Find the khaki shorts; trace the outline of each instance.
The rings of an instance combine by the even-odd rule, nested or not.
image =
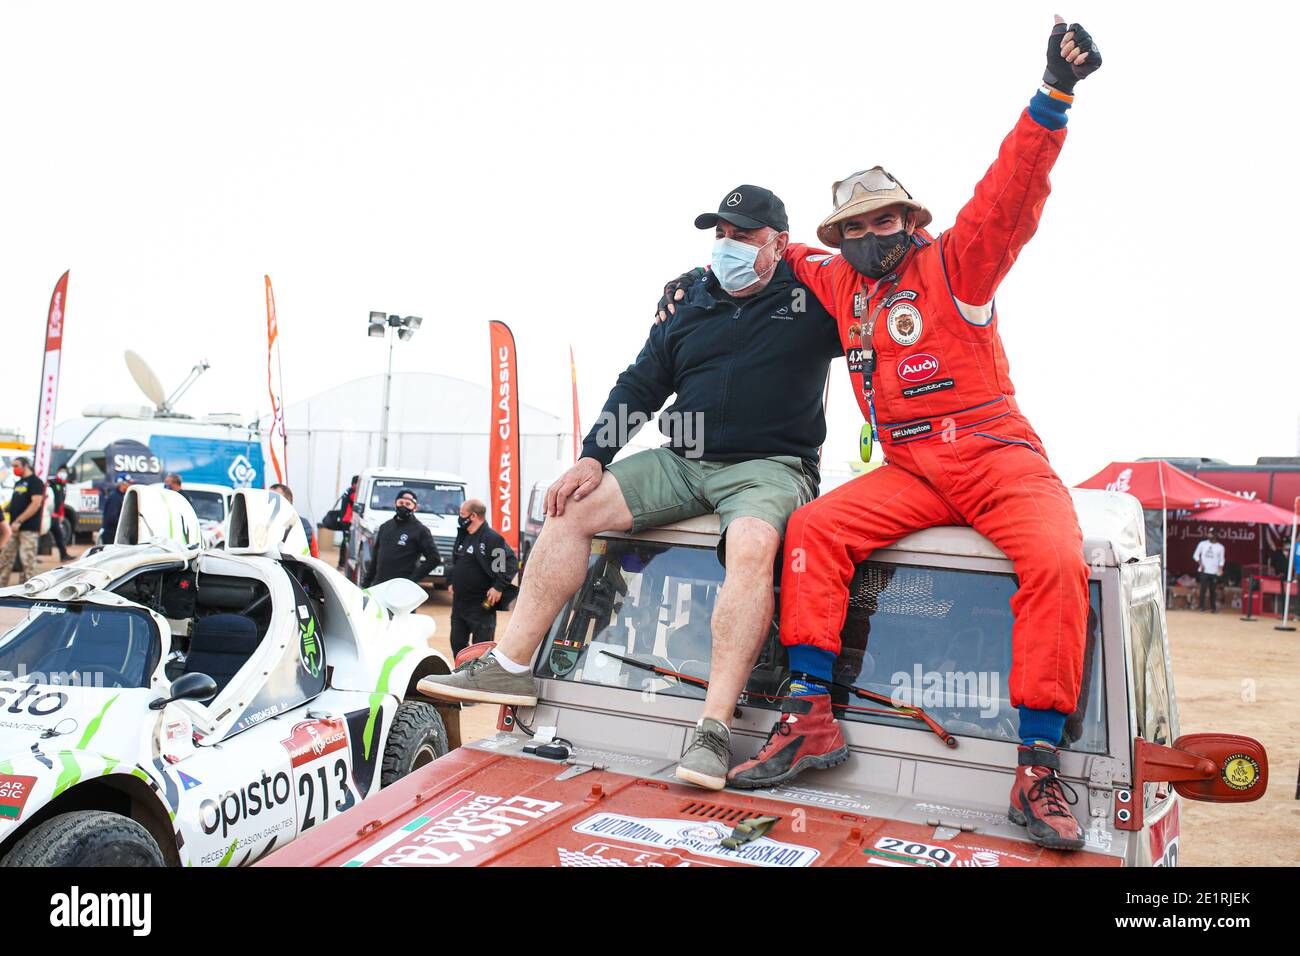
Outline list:
[[[753,517],[765,521],[783,535],[790,513],[816,497],[816,488],[795,456],[778,456],[733,463],[684,458],[661,447],[637,453],[610,465],[608,471],[615,476],[634,520],[632,532],[710,513],[718,513],[724,534],[730,523],[739,517]]]

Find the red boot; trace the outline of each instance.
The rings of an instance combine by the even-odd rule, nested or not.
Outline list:
[[[1032,840],[1041,846],[1061,850],[1078,850],[1084,846],[1081,827],[1068,806],[1077,803],[1077,794],[1057,776],[1059,756],[1055,749],[1044,746],[1020,746],[1019,763],[1011,792],[1008,816],[1013,823],[1026,827]]]
[[[728,775],[728,786],[744,789],[755,789],[776,786],[792,779],[805,769],[827,769],[843,763],[848,758],[848,749],[831,709],[830,694],[816,694],[792,698],[785,702],[782,714],[756,757],[734,768]]]

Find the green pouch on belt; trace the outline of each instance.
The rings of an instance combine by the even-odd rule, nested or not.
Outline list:
[[[860,437],[860,458],[865,463],[871,461],[874,442],[873,430],[871,422],[866,422],[861,426]]]

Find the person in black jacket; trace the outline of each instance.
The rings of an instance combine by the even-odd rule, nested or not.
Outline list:
[[[107,492],[104,501],[100,543],[106,545],[114,543],[126,491],[132,483],[131,475],[127,474],[119,474],[116,478],[115,486]]]
[[[471,499],[461,504],[458,521],[460,528],[455,543],[451,576],[452,609],[450,641],[453,657],[470,644],[495,640],[496,613],[503,600],[514,593],[513,581],[518,569],[518,558],[501,535],[489,526],[486,520],[486,507],[482,501]]]
[[[371,559],[362,578],[362,588],[403,576],[418,583],[430,569],[442,564],[442,560],[430,531],[416,516],[418,497],[409,489],[402,489],[395,499],[395,516],[382,525],[377,532]],[[421,557],[425,563],[420,565]]]
[[[712,513],[718,514],[725,544],[725,576],[712,608],[710,682],[700,721],[677,770],[677,779],[715,789],[724,788],[730,764],[730,722],[770,626],[774,608],[773,573],[789,514],[817,496],[819,449],[826,437],[823,395],[831,361],[844,354],[835,322],[782,258],[790,237],[785,205],[769,190],[746,183],[724,194],[717,210],[696,217],[695,227],[713,231],[712,269],[687,285],[669,320],[653,326],[637,359],[618,377],[598,421],[584,441],[580,459],[546,493],[546,520],[531,553],[520,597],[496,649],[451,675],[430,676],[421,681],[421,693],[445,699],[533,706],[537,694],[529,665],[559,612],[585,579],[594,533],[636,530]],[[659,418],[659,428],[669,439],[665,446],[613,459],[632,437],[675,393],[676,400]]]
[[[53,498],[53,506],[51,532],[55,546],[59,552],[61,562],[68,562],[71,558],[64,535],[62,523],[65,516],[65,510],[68,473],[66,467],[60,467],[54,476],[47,477],[47,486]],[[75,538],[75,526],[71,531]]]

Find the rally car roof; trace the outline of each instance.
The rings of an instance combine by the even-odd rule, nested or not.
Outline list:
[[[1084,489],[1070,489],[1071,494],[1084,538],[1084,552],[1090,565],[1115,566],[1145,557],[1145,528],[1141,506],[1137,499],[1123,493]],[[1004,559],[1005,555],[989,539],[968,527],[942,526],[919,531],[904,538],[885,550],[955,556]],[[654,532],[677,532],[695,536],[717,536],[719,529],[718,515],[706,515],[658,527]]]

